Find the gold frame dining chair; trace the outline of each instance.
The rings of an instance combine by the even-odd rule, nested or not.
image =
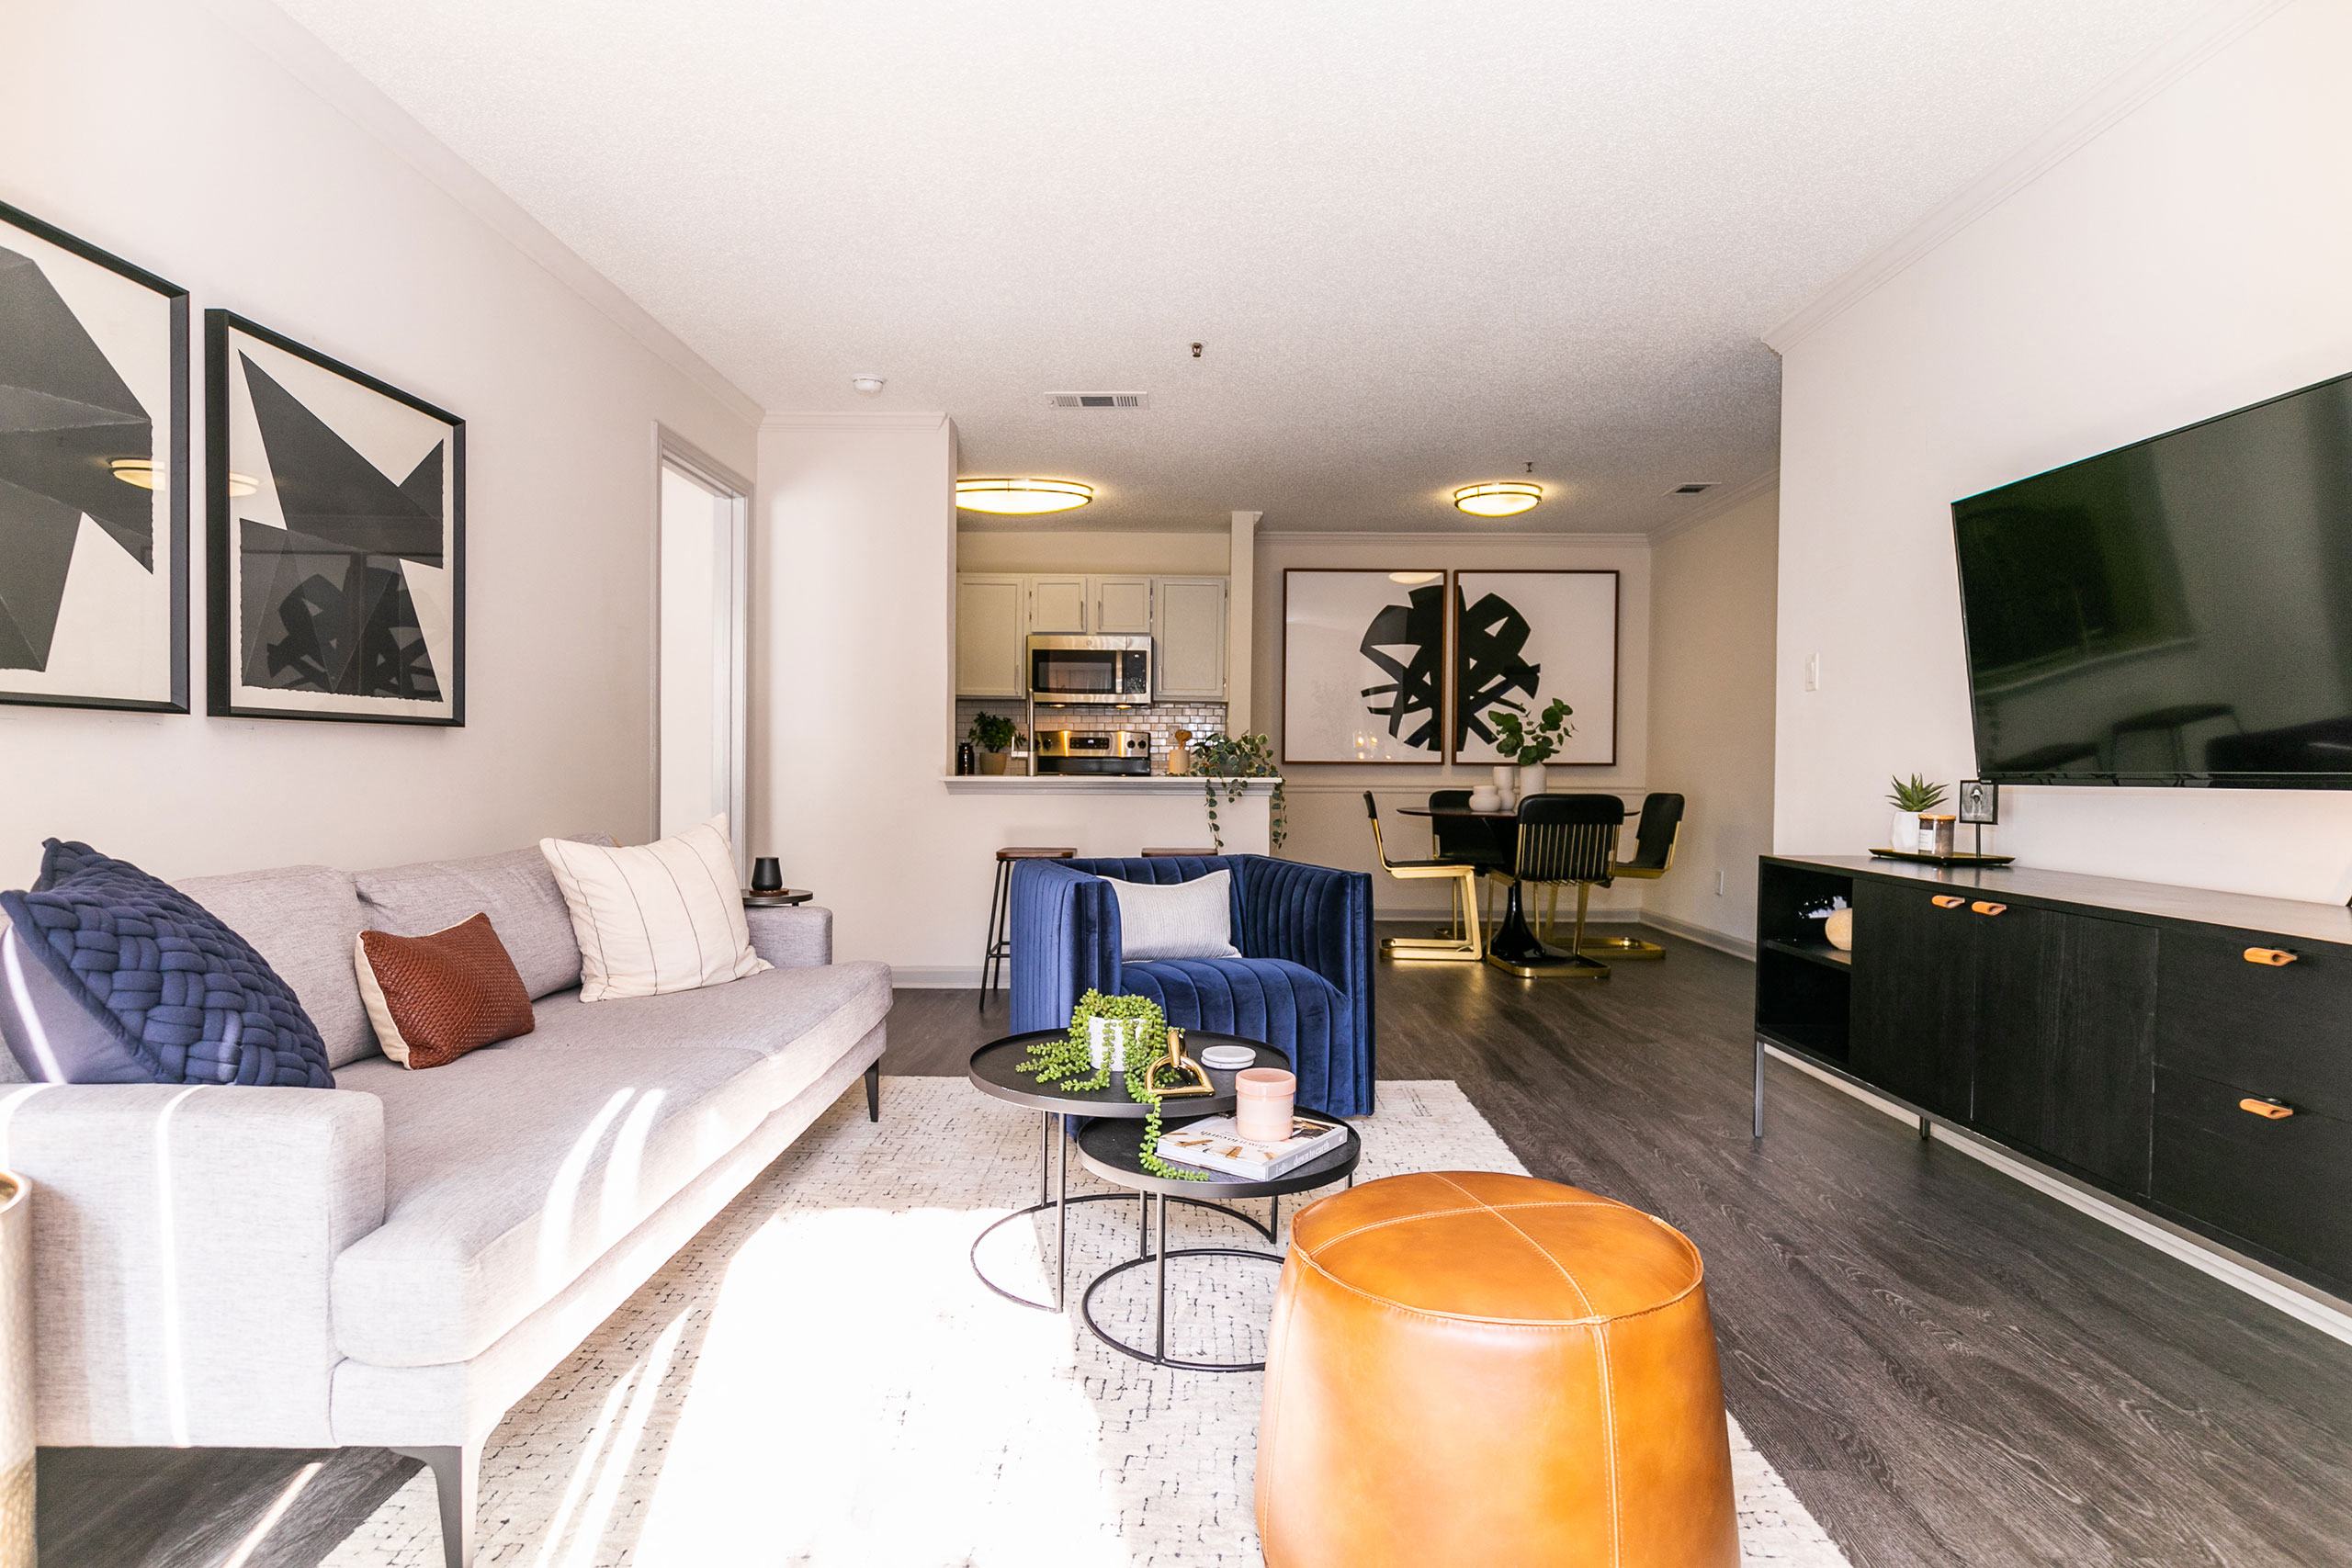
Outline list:
[[[1645,795],[1636,828],[1635,853],[1631,861],[1612,863],[1611,877],[1655,881],[1672,868],[1685,812],[1686,799],[1681,794],[1658,792]],[[1625,935],[1598,935],[1583,938],[1576,950],[1580,953],[1634,960],[1661,960],[1667,950],[1658,943]]]
[[[1380,942],[1381,953],[1395,961],[1477,963],[1485,952],[1476,898],[1477,867],[1464,862],[1432,859],[1396,861],[1387,857],[1374,795],[1368,790],[1363,795],[1381,870],[1401,881],[1446,879],[1454,883],[1453,897],[1466,934],[1462,940],[1385,937]]]
[[[1623,803],[1611,795],[1531,795],[1520,803],[1513,865],[1494,874],[1505,882],[1521,886],[1523,908],[1529,887],[1543,886],[1555,899],[1558,886],[1566,883],[1577,887],[1576,931],[1565,955],[1541,965],[1519,964],[1489,953],[1486,962],[1522,978],[1606,979],[1610,967],[1582,952],[1591,887],[1611,882],[1617,837],[1623,821]]]

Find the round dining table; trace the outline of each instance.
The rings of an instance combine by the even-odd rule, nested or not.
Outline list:
[[[1504,918],[1487,943],[1487,953],[1507,964],[1540,968],[1607,967],[1580,953],[1561,952],[1545,944],[1529,925],[1524,912],[1521,882],[1514,877],[1508,886]],[[1408,806],[1397,808],[1400,816],[1443,819],[1448,822],[1478,823],[1487,828],[1505,869],[1515,863],[1517,808],[1481,810],[1465,806],[1454,807]]]

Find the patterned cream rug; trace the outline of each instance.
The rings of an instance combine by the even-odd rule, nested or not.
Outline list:
[[[1250,1495],[1261,1378],[1157,1371],[1109,1351],[1077,1321],[1003,1303],[972,1278],[966,1253],[984,1224],[1036,1198],[1039,1122],[951,1078],[888,1079],[878,1127],[853,1092],[506,1417],[484,1461],[479,1562],[504,1568],[820,1564],[845,1567],[1246,1568],[1260,1563]],[[1380,1113],[1363,1123],[1363,1179],[1410,1168],[1524,1169],[1453,1083],[1383,1083]],[[1257,1359],[1277,1269],[1273,1264],[1217,1258],[1170,1262],[1170,1353],[1198,1359]],[[1746,1562],[1842,1568],[1847,1561],[1734,1424],[1732,1435]],[[327,1560],[337,1568],[436,1568],[441,1561],[431,1480],[420,1473]],[[1072,1209],[1072,1280],[1136,1254],[1138,1206],[1121,1201]],[[996,1279],[1028,1294],[1046,1293],[1051,1230],[1046,1222],[1005,1226],[981,1253]],[[1125,1274],[1096,1299],[1107,1326],[1144,1340],[1152,1270]],[[1172,1243],[1254,1245],[1233,1222],[1179,1207],[1170,1211]]]

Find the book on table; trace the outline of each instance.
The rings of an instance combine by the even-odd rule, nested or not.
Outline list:
[[[1347,1128],[1336,1121],[1294,1114],[1291,1136],[1278,1142],[1250,1141],[1239,1136],[1235,1116],[1211,1116],[1162,1134],[1155,1147],[1161,1159],[1242,1179],[1271,1179],[1285,1174],[1333,1150],[1346,1141]]]

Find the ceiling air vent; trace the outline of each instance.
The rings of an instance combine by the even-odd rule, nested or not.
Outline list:
[[[1091,392],[1056,392],[1046,394],[1049,406],[1057,409],[1080,410],[1141,410],[1148,407],[1148,393],[1134,391]]]
[[[1672,495],[1682,496],[1697,495],[1715,488],[1719,481],[1694,481],[1678,485],[1668,493]]]

